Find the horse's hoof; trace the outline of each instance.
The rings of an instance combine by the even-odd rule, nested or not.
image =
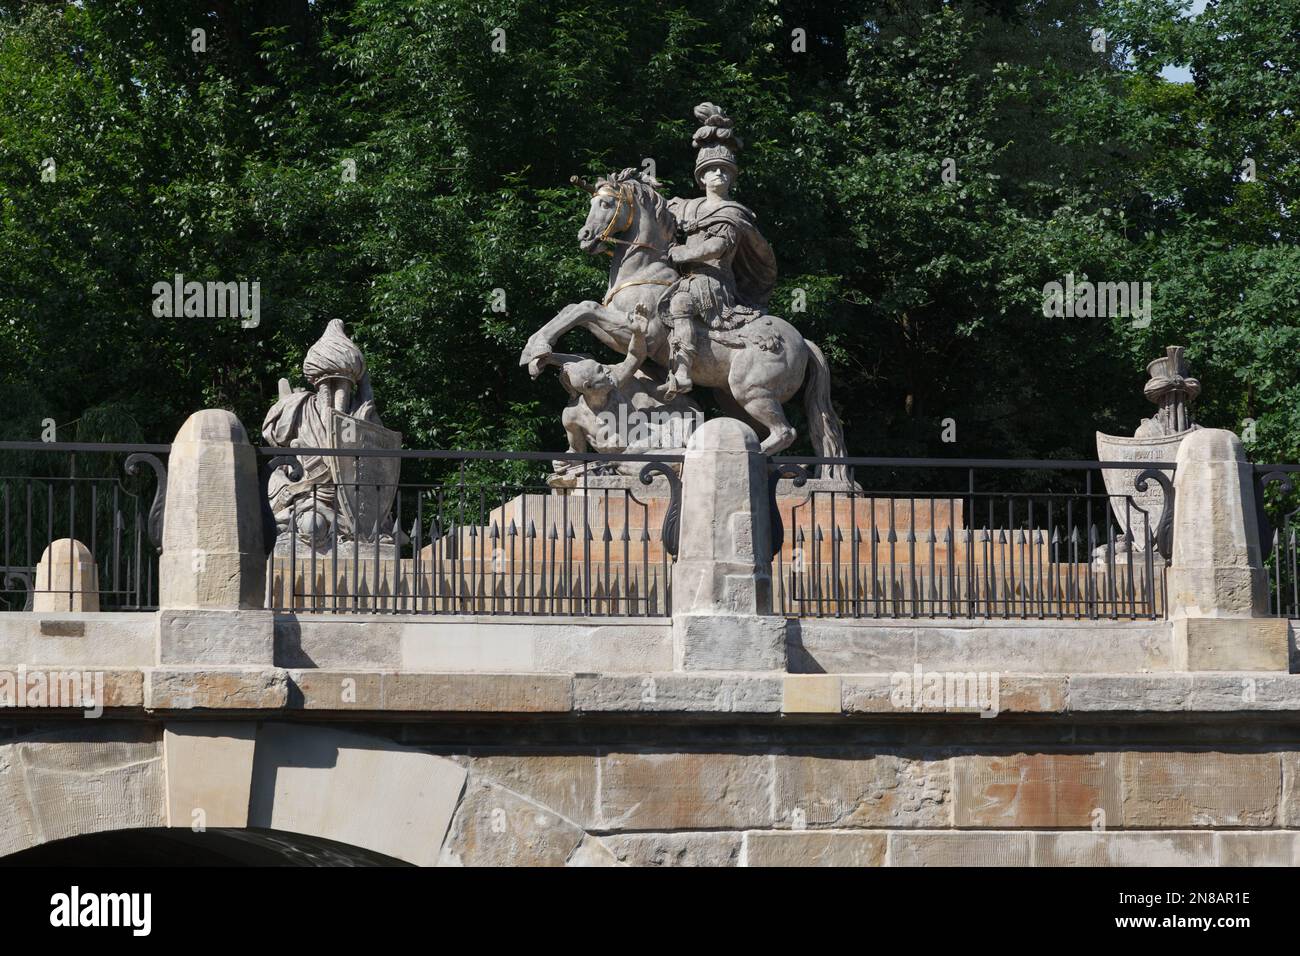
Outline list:
[[[534,379],[538,378],[542,372],[545,366],[545,356],[533,359],[527,363],[530,376]]]
[[[521,353],[519,361],[519,365],[529,365],[540,360],[544,359],[550,354],[551,350],[548,344],[530,341]]]

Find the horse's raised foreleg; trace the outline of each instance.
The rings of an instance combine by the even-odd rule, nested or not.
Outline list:
[[[626,354],[629,346],[631,332],[626,313],[622,310],[610,308],[592,300],[567,306],[553,319],[531,336],[520,358],[520,365],[528,365],[531,376],[537,377],[546,364],[546,360],[561,337],[573,328],[581,326],[586,328],[600,341],[614,350]]]
[[[626,354],[630,346],[631,330],[627,312],[608,306],[597,305],[580,323],[600,341],[615,351]],[[653,337],[653,331],[647,331],[647,341]]]
[[[602,307],[593,300],[567,305],[552,319],[530,336],[520,357],[519,364],[528,366],[530,374],[535,378],[540,374],[545,364],[545,359],[551,354],[560,338],[573,328],[590,321],[591,315]]]

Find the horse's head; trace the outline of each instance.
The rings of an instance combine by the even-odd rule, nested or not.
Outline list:
[[[612,251],[611,246],[636,242],[655,245],[666,244],[672,230],[671,217],[662,198],[655,188],[656,182],[638,169],[630,168],[598,180],[594,186],[575,176],[570,180],[591,194],[590,206],[586,220],[578,235],[579,247],[587,254]],[[641,215],[648,210],[649,216]]]

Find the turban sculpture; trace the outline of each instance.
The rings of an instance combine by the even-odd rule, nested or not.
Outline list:
[[[361,351],[344,332],[342,320],[336,319],[330,321],[323,335],[309,350],[303,362],[303,373],[312,386],[327,378],[345,378],[355,386],[361,382],[366,370],[365,360]]]

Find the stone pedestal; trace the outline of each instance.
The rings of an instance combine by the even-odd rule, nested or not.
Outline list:
[[[99,608],[97,569],[94,558],[87,546],[78,540],[66,538],[52,542],[45,550],[36,569],[33,590],[33,612],[97,612]]]
[[[1185,437],[1178,452],[1174,482],[1175,500],[1172,558],[1168,574],[1170,617],[1258,617],[1267,614],[1268,592],[1258,533],[1252,468],[1237,437],[1227,430],[1199,429]]]
[[[753,430],[735,419],[714,419],[695,431],[687,447],[683,468],[682,502],[678,556],[673,572],[674,666],[684,670],[782,670],[786,667],[785,619],[772,616],[771,553],[767,464]]]
[[[162,552],[160,562],[159,661],[177,663],[270,663],[273,649],[273,620],[270,611],[264,611],[266,556],[263,547],[261,488],[258,479],[257,456],[240,421],[227,410],[208,409],[193,414],[178,432],[169,455]]]
[[[1174,478],[1175,494],[1172,557],[1167,576],[1169,615],[1174,622],[1176,665],[1189,670],[1224,670],[1287,669],[1288,633],[1286,622],[1268,619],[1268,586],[1257,525],[1253,470],[1236,435],[1226,430],[1198,429],[1188,433],[1179,447]]]

